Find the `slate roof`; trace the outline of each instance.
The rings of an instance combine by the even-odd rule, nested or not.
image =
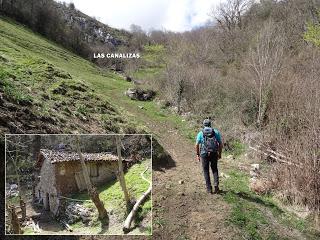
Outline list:
[[[47,159],[52,163],[59,163],[63,162],[80,161],[79,155],[76,152],[60,151],[45,149],[41,149],[39,154],[39,158]],[[102,152],[104,153],[82,153],[83,158],[86,162],[97,161],[117,161],[118,157],[117,156],[110,153],[106,153]]]

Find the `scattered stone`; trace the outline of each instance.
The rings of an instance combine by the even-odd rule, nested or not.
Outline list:
[[[144,107],[142,106],[137,106],[141,109],[144,109]]]
[[[251,164],[251,169],[254,170],[260,170],[260,165],[258,164]]]
[[[233,159],[234,160],[235,159],[233,155],[229,155],[226,157],[228,160],[232,160]]]
[[[18,185],[16,184],[11,184],[10,186],[10,190],[17,190],[18,189]]]
[[[252,170],[250,170],[250,176],[251,178],[255,178],[259,177],[260,173]]]
[[[181,180],[180,179],[179,184],[183,184],[184,182],[185,181]]]
[[[161,200],[165,200],[167,198],[165,196],[161,196]]]
[[[65,214],[68,220],[67,220],[69,224],[72,224],[80,220],[84,223],[89,223],[92,219],[93,215],[92,210],[85,207],[84,206],[77,203],[73,203],[72,201],[66,208]]]
[[[225,178],[229,178],[230,176],[222,172],[221,171],[220,177]]]
[[[155,95],[155,92],[151,90],[143,90],[139,88],[129,88],[125,93],[125,95],[129,97],[129,98],[133,100],[146,101],[152,100]]]
[[[251,164],[251,168],[250,173],[251,178],[257,178],[259,177],[261,173],[260,172],[260,165],[258,164]]]

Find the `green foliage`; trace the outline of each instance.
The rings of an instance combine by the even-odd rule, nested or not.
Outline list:
[[[119,218],[124,220],[127,214],[126,209],[123,192],[120,185],[119,181],[115,180],[108,183],[98,188],[100,200],[103,202],[108,211],[112,210]],[[149,185],[146,181],[141,178],[140,174],[145,170],[147,166],[150,166],[150,160],[145,160],[132,166],[125,174],[125,179],[128,190],[131,198],[137,199],[148,189]],[[152,205],[150,197],[143,205],[139,211],[137,218],[137,223],[141,221],[151,211]],[[77,199],[90,200],[86,192],[78,194],[74,195],[71,197]],[[151,168],[143,175],[151,181]],[[84,205],[91,208],[95,208],[92,202],[86,202]],[[80,223],[76,223],[71,226],[79,228],[85,227]],[[97,223],[97,232],[100,228],[104,227]]]
[[[88,109],[87,106],[83,105],[85,104],[80,104],[79,106],[78,104],[77,111],[78,112],[84,115],[85,117],[88,113]]]
[[[304,35],[304,39],[309,42],[310,42],[316,46],[320,47],[320,25],[319,23],[315,23],[309,22],[307,24],[307,29]],[[318,13],[319,19],[320,17],[320,10]]]
[[[34,235],[35,234],[33,230],[33,228],[29,227],[27,227],[23,229],[23,235]]]
[[[32,103],[33,99],[31,95],[27,94],[23,91],[17,87],[8,80],[6,80],[2,79],[1,82],[4,94],[7,98],[19,104],[24,104],[28,105]],[[1,75],[0,77],[1,79]]]
[[[165,51],[165,47],[162,45],[158,44],[155,44],[151,45],[145,45],[142,57],[145,60],[151,63],[160,64],[162,60],[164,57]]]
[[[300,232],[307,232],[305,220],[297,217],[293,214],[283,211],[276,205],[271,196],[259,196],[250,191],[249,187],[249,176],[243,172],[237,171],[232,171],[228,173],[230,177],[224,180],[223,185],[227,192],[223,197],[225,201],[231,205],[232,210],[229,216],[226,220],[227,224],[231,224],[238,227],[242,231],[244,239],[286,239],[279,233],[267,227],[269,225],[275,221],[279,222],[284,225],[297,230]],[[265,213],[270,211],[271,216],[266,215]]]
[[[14,197],[10,197],[6,199],[8,205],[9,204],[10,205],[11,204],[15,205],[19,205],[20,201],[20,200],[19,196],[12,196]]]
[[[235,139],[229,142],[230,151],[229,152],[235,156],[239,156],[243,154],[245,152],[246,148],[244,144],[238,139]]]
[[[159,225],[157,226],[162,227],[168,223],[163,219],[161,218],[156,218],[153,220],[154,224]]]

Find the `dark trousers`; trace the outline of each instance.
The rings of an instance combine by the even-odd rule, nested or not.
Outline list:
[[[219,186],[219,178],[217,162],[218,162],[218,155],[216,154],[210,154],[209,156],[205,157],[201,157],[203,172],[206,184],[207,189],[209,192],[212,188],[212,185],[211,185],[209,169],[211,166],[212,173],[213,171],[214,182],[214,186],[217,187]]]

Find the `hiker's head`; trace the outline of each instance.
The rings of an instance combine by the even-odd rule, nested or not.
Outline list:
[[[211,120],[209,119],[205,119],[203,122],[203,127],[211,127]]]

